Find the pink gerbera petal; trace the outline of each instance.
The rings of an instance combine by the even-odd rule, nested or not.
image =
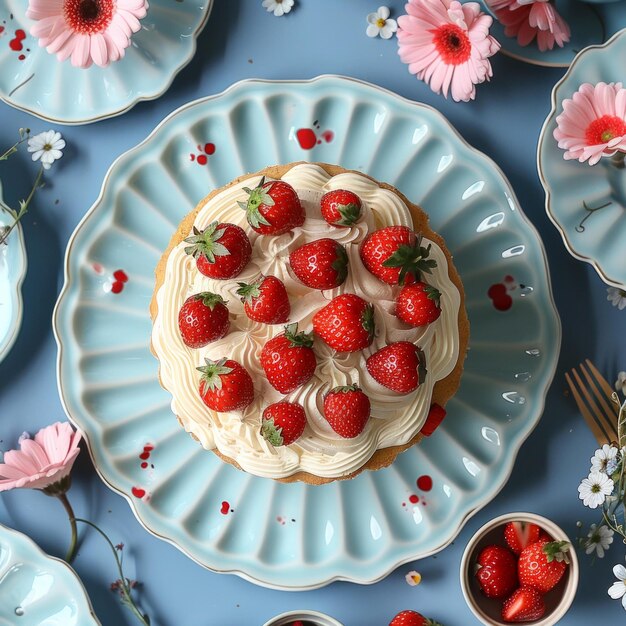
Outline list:
[[[581,162],[588,161],[589,165],[594,165],[604,156],[611,156],[618,151],[626,151],[626,92],[621,83],[605,83],[601,82],[595,85],[584,83],[571,98],[563,101],[563,112],[556,118],[557,126],[553,134],[560,148],[565,150],[564,156],[566,160],[577,159]]]
[[[104,67],[124,56],[124,51],[130,44],[130,36],[141,28],[139,20],[147,16],[148,0],[29,0],[26,16],[36,21],[29,31],[49,53],[56,54],[60,62],[70,58],[74,66],[85,68],[94,64]]]
[[[474,2],[461,3],[456,0],[409,0],[405,8],[407,13],[398,19],[398,52],[402,61],[408,65],[409,71],[425,82],[437,93],[441,93],[446,97],[450,94],[455,101],[467,101],[475,98],[475,85],[489,79],[493,73],[488,58],[497,52],[500,46],[496,40],[488,34],[493,19],[481,12],[478,4]]]
[[[66,477],[70,472],[74,462],[80,451],[79,445],[81,437],[80,433],[74,431],[68,423],[57,423],[40,430],[34,439],[23,439],[20,444],[20,450],[12,450],[5,453],[4,458],[4,463],[0,463],[0,492],[16,488],[45,489]]]

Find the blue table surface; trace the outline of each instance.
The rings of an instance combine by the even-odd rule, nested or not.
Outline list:
[[[279,19],[265,12],[259,0],[217,0],[193,61],[177,76],[168,92],[156,101],[140,103],[123,116],[85,126],[60,128],[69,145],[23,223],[30,268],[24,285],[25,313],[19,339],[0,367],[0,449],[13,448],[19,435],[65,418],[57,393],[55,364],[56,348],[51,328],[51,314],[62,283],[62,258],[71,232],[98,195],[104,175],[115,158],[141,141],[167,114],[188,101],[221,91],[237,80],[254,77],[275,79],[306,78],[328,73],[358,77],[439,109],[469,142],[495,160],[509,178],[523,208],[543,238],[549,260],[555,298],[563,323],[563,343],[558,367],[541,422],[522,447],[508,484],[492,502],[468,521],[453,544],[435,556],[402,566],[373,587],[340,582],[310,592],[281,592],[256,586],[234,575],[218,574],[203,569],[169,544],[151,535],[139,525],[125,500],[108,489],[97,476],[85,451],[78,460],[70,495],[77,513],[100,524],[115,542],[124,542],[129,575],[144,582],[139,595],[155,626],[261,625],[274,614],[305,607],[329,613],[347,625],[386,625],[396,612],[410,607],[451,626],[477,623],[464,602],[459,584],[459,563],[464,546],[479,526],[501,513],[530,510],[548,516],[575,538],[577,519],[589,522],[597,519],[578,502],[577,485],[587,471],[596,443],[565,389],[564,372],[589,356],[612,382],[626,363],[626,314],[607,302],[606,287],[590,266],[571,257],[544,211],[544,195],[536,172],[535,157],[537,137],[550,106],[550,90],[565,70],[531,66],[500,55],[495,58],[493,82],[479,86],[477,102],[462,105],[445,100],[409,74],[398,58],[395,40],[368,39],[365,34],[365,14],[376,9],[377,3],[324,0],[299,0],[292,14]],[[68,542],[68,525],[61,506],[38,492],[23,490],[1,494],[0,522],[26,533],[51,555],[63,556]],[[624,562],[624,547],[616,541],[607,558],[595,562],[581,554],[581,580],[574,605],[561,623],[573,626],[625,618],[621,604],[607,597],[614,563]],[[137,623],[108,586],[117,577],[110,554],[97,534],[86,531],[74,566],[86,587],[98,617],[105,626]],[[28,192],[35,171],[25,152],[3,165],[4,199],[13,206]],[[28,126],[36,133],[53,126],[0,103],[0,147],[12,144],[18,127]],[[408,587],[403,576],[413,568],[422,573],[423,581],[418,587]],[[387,1],[395,18],[404,11],[402,0]]]

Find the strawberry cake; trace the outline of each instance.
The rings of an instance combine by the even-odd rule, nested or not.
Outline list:
[[[201,445],[240,469],[260,477],[320,484],[388,466],[399,453],[431,433],[445,415],[445,404],[458,388],[469,332],[461,282],[442,238],[429,228],[427,215],[391,186],[332,164],[294,163],[244,176],[211,193],[183,220],[158,264],[151,313],[153,320],[152,349],[159,362],[160,384],[172,395],[172,409],[181,424]]]

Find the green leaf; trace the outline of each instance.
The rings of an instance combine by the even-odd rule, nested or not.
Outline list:
[[[203,304],[213,310],[215,306],[219,304],[225,305],[228,303],[220,295],[210,292],[202,292],[195,296],[196,300],[201,300]]]
[[[305,347],[309,348],[313,346],[313,340],[312,333],[302,332],[298,333],[298,323],[293,323],[285,326],[285,336],[290,342],[292,347]]]
[[[261,430],[262,436],[272,445],[276,447],[282,446],[284,441],[282,435],[282,427],[277,427],[275,426],[273,418],[268,420],[264,420]]]
[[[196,367],[196,370],[200,371],[202,374],[200,381],[202,388],[201,392],[204,394],[208,390],[222,389],[221,375],[230,374],[234,369],[225,365],[225,364],[228,359],[224,357],[218,361],[213,361],[205,357],[205,366]]]
[[[553,561],[569,563],[569,554],[568,554],[570,543],[567,541],[555,541],[544,544],[543,551],[546,556],[548,563]]]
[[[396,268],[400,268],[398,280],[398,284],[404,284],[407,274],[413,275],[416,281],[420,279],[422,272],[430,274],[432,269],[437,266],[436,260],[427,258],[430,254],[431,244],[426,247],[421,246],[422,237],[421,233],[417,235],[415,245],[410,245],[404,244],[399,246],[395,252],[387,259],[382,264],[383,267]]]
[[[370,340],[374,338],[375,331],[374,308],[372,304],[368,304],[363,311],[361,318],[361,322],[363,327],[368,333]]]
[[[251,304],[253,299],[260,297],[261,292],[260,288],[264,278],[263,276],[254,282],[249,284],[242,282],[238,282],[239,288],[236,292],[241,298],[241,300],[248,304]]]
[[[337,284],[342,284],[345,280],[347,276],[348,272],[348,257],[345,248],[341,244],[337,244],[335,250],[336,248],[336,257],[335,261],[330,266],[336,271],[337,275]]]

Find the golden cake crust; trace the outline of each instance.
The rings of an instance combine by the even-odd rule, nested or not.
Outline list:
[[[421,232],[426,238],[436,243],[444,253],[448,262],[448,276],[460,293],[460,304],[458,317],[459,339],[459,351],[456,364],[449,375],[435,383],[432,395],[432,402],[444,406],[457,391],[462,373],[469,337],[469,322],[465,308],[465,299],[463,287],[460,277],[453,264],[452,256],[446,246],[443,238],[429,227],[427,214],[394,187],[364,174],[335,165],[315,162],[332,177],[344,173],[354,173],[366,177],[382,188],[392,192],[402,199],[411,212],[415,231]],[[258,172],[240,176],[225,186],[214,190],[209,194],[183,219],[158,263],[155,271],[156,283],[150,305],[150,314],[153,322],[158,314],[157,294],[164,281],[166,264],[171,251],[190,234],[198,212],[211,198],[226,188],[237,185],[251,176],[264,176],[274,179],[279,179],[292,168],[306,162],[294,162],[289,164],[270,166]],[[294,482],[298,481],[318,485],[352,478],[365,470],[377,470],[388,466],[395,460],[396,456],[419,442],[423,436],[419,432],[406,444],[378,449],[363,466],[348,475],[330,478],[320,477],[301,470],[287,477],[274,479],[282,482]],[[241,470],[236,460],[226,456],[214,448],[212,451],[223,460]]]

